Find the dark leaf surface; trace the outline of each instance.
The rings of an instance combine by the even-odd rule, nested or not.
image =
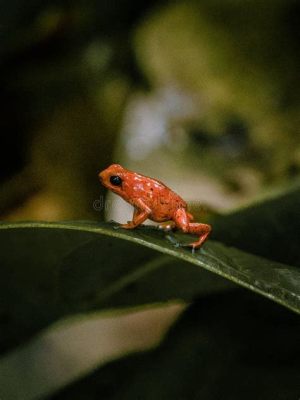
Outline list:
[[[258,203],[236,211],[225,216],[216,218],[212,223],[214,228],[212,237],[228,245],[234,246],[245,251],[283,263],[300,267],[300,189],[298,183],[290,189]]]
[[[0,344],[2,352],[21,343],[56,320],[70,314],[117,307],[126,307],[178,299],[190,301],[200,294],[230,287],[227,281],[193,265],[188,265],[184,259],[177,259],[167,254],[163,254],[148,247],[138,245],[132,234],[128,235],[124,232],[115,231],[111,225],[74,223],[63,224],[25,223],[26,224],[0,225],[1,252],[0,257],[1,272],[0,289]],[[157,242],[165,243],[164,238],[156,238]],[[147,240],[152,236],[148,233],[143,240]],[[124,236],[130,240],[121,240]]]
[[[296,267],[281,264],[240,251],[211,240],[206,243],[201,250],[193,254],[188,248],[177,248],[165,238],[165,234],[153,228],[141,227],[133,231],[114,230],[112,224],[104,223],[71,222],[67,223],[32,223],[2,224],[0,228],[1,250],[0,312],[1,334],[0,340],[2,351],[22,342],[57,319],[69,314],[104,308],[125,307],[175,299],[193,300],[201,294],[227,287],[225,280],[204,272],[207,270],[259,293],[296,311],[300,309],[299,271]],[[188,235],[177,235],[175,240],[184,241],[191,240]]]
[[[163,343],[158,349],[147,353],[134,355],[110,364],[102,368],[51,398],[53,400],[93,400],[100,399],[107,400],[152,399],[177,400],[238,400],[242,399],[249,400],[255,399],[268,400],[291,400],[299,398],[300,388],[299,374],[300,364],[300,348],[299,344],[300,324],[298,316],[256,295],[240,291],[234,291],[202,298],[187,310],[183,316],[173,327]]]

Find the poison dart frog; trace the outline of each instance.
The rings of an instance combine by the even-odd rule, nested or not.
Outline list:
[[[187,245],[194,250],[202,245],[209,235],[212,229],[210,225],[201,223],[193,222],[194,218],[192,214],[187,211],[187,204],[182,198],[160,181],[143,175],[126,169],[118,164],[113,164],[98,174],[101,184],[121,197],[127,202],[134,206],[133,219],[125,224],[121,224],[120,227],[126,229],[133,229],[140,225],[147,219],[157,222],[172,221],[167,225],[159,225],[159,229],[170,230],[176,228],[186,233],[195,234],[199,235],[198,240]]]

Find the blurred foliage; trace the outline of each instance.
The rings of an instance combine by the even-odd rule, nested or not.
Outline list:
[[[18,0],[0,3],[0,78],[1,92],[0,145],[5,151],[0,162],[0,214],[3,219],[42,219],[95,218],[90,202],[102,193],[95,178],[95,171],[103,168],[114,159],[125,107],[131,97],[142,87],[144,92],[167,87],[176,88],[196,100],[196,116],[190,120],[173,119],[167,122],[170,136],[163,142],[183,143],[180,132],[183,125],[188,135],[188,146],[172,156],[180,159],[193,171],[200,168],[215,174],[231,191],[255,190],[266,182],[288,179],[300,173],[299,114],[299,5],[296,0],[248,1],[246,5],[240,1],[184,1],[168,2],[164,0],[100,2],[94,0],[69,2],[29,1]],[[52,213],[34,212],[38,205],[48,203]],[[25,203],[23,212],[13,212]],[[126,152],[123,145],[119,154],[123,156]],[[163,154],[169,150],[162,144]],[[55,203],[60,205],[55,212]]]
[[[113,400],[137,399],[192,400],[200,399],[211,400],[219,399],[230,400],[248,399],[283,400],[291,400],[298,397],[300,391],[299,376],[300,359],[298,339],[300,331],[299,316],[290,314],[261,298],[253,297],[244,292],[236,291],[201,298],[189,308],[171,330],[160,347],[153,351],[124,358],[95,371],[87,377],[61,391],[58,395],[51,396],[51,400],[94,400],[98,399]]]
[[[198,118],[186,124],[192,140],[189,157],[194,167],[204,168],[204,164],[218,176],[237,186],[244,168],[251,168],[252,172],[260,175],[262,182],[269,182],[299,175],[300,168],[299,99],[300,35],[299,23],[300,9],[298,0],[259,1],[255,0],[245,2],[239,1],[205,0],[203,1],[178,1],[153,13],[138,29],[135,36],[135,47],[140,64],[154,87],[174,86],[198,96]]]
[[[147,3],[120,1],[111,3],[92,1],[59,2],[18,0],[10,2],[0,2],[0,67],[1,103],[0,128],[2,133],[0,145],[5,151],[0,162],[0,212],[3,216],[39,191],[46,202],[52,194],[62,197],[66,195],[63,218],[82,217],[92,217],[90,202],[99,194],[98,184],[95,178],[97,170],[102,169],[111,161],[118,133],[125,100],[131,83],[139,81],[139,74],[135,65],[129,40],[129,32],[138,17],[147,7]],[[78,192],[72,196],[70,192],[75,187]],[[26,216],[35,217],[33,213]]]

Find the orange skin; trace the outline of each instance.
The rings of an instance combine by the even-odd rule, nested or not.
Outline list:
[[[195,234],[199,235],[199,239],[187,245],[194,249],[199,248],[207,238],[211,231],[211,226],[207,224],[197,223],[190,222],[195,218],[187,210],[187,205],[185,201],[168,187],[158,180],[128,170],[117,164],[112,164],[106,169],[99,173],[98,177],[103,186],[120,196],[134,207],[133,219],[126,224],[121,224],[120,227],[126,229],[133,229],[140,225],[147,219],[157,222],[173,221],[167,225],[159,225],[159,228],[166,230],[177,228],[186,233]]]

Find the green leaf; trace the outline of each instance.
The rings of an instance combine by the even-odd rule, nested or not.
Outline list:
[[[169,400],[217,400],[250,400],[254,399],[275,400],[288,400],[297,399],[300,393],[299,372],[300,367],[299,346],[300,326],[299,317],[277,305],[245,291],[233,291],[228,293],[217,294],[203,298],[188,309],[171,330],[161,346],[153,351],[128,357],[109,364],[101,368],[55,395],[51,400],[90,400],[94,399],[117,400],[141,399],[146,400],[160,399]]]
[[[190,249],[176,248],[165,237],[163,233],[152,227],[141,227],[133,231],[115,230],[111,224],[105,223],[70,222],[68,223],[21,223],[0,225],[0,240],[1,246],[0,261],[1,269],[0,292],[0,344],[3,351],[27,339],[40,330],[56,320],[70,314],[98,309],[130,306],[176,299],[192,300],[201,294],[227,287],[226,281],[205,273],[205,269],[238,284],[261,294],[297,312],[300,312],[300,273],[295,267],[281,264],[248,254],[213,241],[209,241],[193,255]],[[176,235],[176,240],[190,240],[190,235]]]
[[[300,185],[297,183],[287,190],[276,194],[272,197],[246,207],[224,216],[218,217],[211,221],[213,225],[213,233],[212,237],[228,245],[237,247],[242,250],[274,260],[283,263],[300,267],[300,253],[299,249],[300,241]]]
[[[4,351],[24,341],[53,322],[67,315],[101,309],[133,306],[176,299],[192,300],[195,296],[228,287],[228,282],[192,265],[188,265],[183,259],[175,259],[154,250],[164,244],[168,246],[168,242],[161,233],[141,229],[138,234],[133,232],[117,231],[109,224],[77,223],[36,223],[0,224],[0,241],[1,245],[0,260],[0,350]],[[173,251],[173,247],[169,244],[169,250]],[[146,242],[147,246],[137,245]]]

